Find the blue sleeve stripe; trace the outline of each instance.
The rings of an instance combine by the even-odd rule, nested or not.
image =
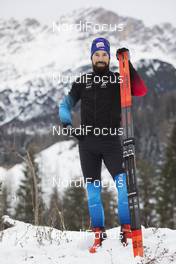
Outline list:
[[[67,95],[67,97],[66,95],[60,103],[59,106],[59,117],[62,123],[68,124],[72,124],[71,110],[74,104],[74,102],[73,98],[69,95]]]

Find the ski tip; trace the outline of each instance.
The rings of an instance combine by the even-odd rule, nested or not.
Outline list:
[[[144,253],[143,247],[142,234],[142,230],[140,229],[138,230],[133,230],[132,233],[132,239],[133,249],[134,257],[138,256],[143,257]]]

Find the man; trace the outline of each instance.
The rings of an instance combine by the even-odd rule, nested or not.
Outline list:
[[[121,226],[130,225],[130,216],[129,212],[126,179],[126,174],[123,165],[123,156],[121,143],[119,137],[121,115],[120,94],[120,77],[118,73],[111,72],[109,69],[110,57],[110,45],[107,39],[101,38],[97,38],[92,42],[91,51],[91,56],[93,72],[83,75],[74,82],[70,91],[61,102],[59,106],[59,117],[64,127],[72,126],[71,110],[80,99],[81,101],[81,125],[89,127],[87,134],[80,137],[78,142],[80,159],[83,174],[86,185],[88,200],[88,205],[91,222],[92,231],[95,232],[95,240],[93,246],[88,250],[92,253],[96,252],[96,249],[101,246],[102,242],[106,237],[105,228],[104,212],[101,197],[101,170],[102,160],[113,178],[118,191],[118,213]],[[147,89],[143,81],[130,62],[130,75],[131,79],[132,95],[137,96],[145,96]],[[120,188],[119,182],[124,185]],[[97,136],[97,131],[99,132]]]

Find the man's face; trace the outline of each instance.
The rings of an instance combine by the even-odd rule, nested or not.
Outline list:
[[[92,59],[92,64],[95,71],[100,72],[100,73],[105,71],[105,70],[109,68],[109,63],[110,61],[108,53],[105,51],[99,50],[101,51],[97,51],[93,54]]]

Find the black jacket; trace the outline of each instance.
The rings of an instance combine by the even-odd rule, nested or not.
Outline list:
[[[74,82],[70,91],[68,95],[64,97],[62,101],[59,106],[59,117],[63,125],[72,124],[71,110],[80,99],[81,101],[81,124],[85,126],[92,126],[92,128],[98,127],[99,128],[120,128],[121,114],[120,89],[120,83],[121,79],[119,73],[115,73],[108,70],[106,74],[100,75],[96,74],[92,72],[83,75]],[[132,95],[137,96],[144,96],[147,92],[147,88],[135,69],[130,62],[130,69],[131,89]]]
[[[110,128],[110,127],[114,128],[118,128],[120,125],[120,115],[121,111],[120,100],[120,77],[118,73],[114,73],[109,70],[106,74],[102,75],[93,73],[93,72],[83,75],[74,82],[70,91],[69,94],[73,99],[75,104],[80,98],[81,102],[81,125],[90,125],[94,128],[95,127],[103,128],[104,127]]]

